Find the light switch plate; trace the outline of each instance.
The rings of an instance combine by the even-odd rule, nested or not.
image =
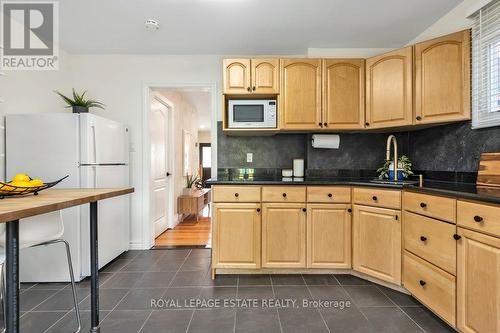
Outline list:
[[[252,163],[253,161],[253,153],[247,153],[247,163]]]

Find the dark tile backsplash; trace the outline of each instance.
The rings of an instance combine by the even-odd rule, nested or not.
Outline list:
[[[337,170],[376,170],[385,159],[386,151],[386,141],[389,133],[340,133],[340,149],[316,149],[311,146],[311,134],[280,134],[273,136],[227,136],[222,133],[222,123],[218,122],[218,168],[292,168],[292,158],[303,157],[306,161],[306,168],[309,174],[321,174],[328,170],[332,171]],[[440,172],[446,172],[447,177],[453,176],[458,181],[463,180],[472,181],[478,168],[479,159],[481,152],[500,152],[500,127],[472,130],[470,122],[462,122],[414,131],[395,133],[398,140],[398,154],[406,154],[413,160],[414,170],[420,170],[430,176],[439,176]],[[246,152],[253,152],[254,163],[246,163]]]

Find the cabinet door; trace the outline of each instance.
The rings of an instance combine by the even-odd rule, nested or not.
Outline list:
[[[224,71],[223,69],[224,75],[223,81],[224,83],[224,94],[247,94],[251,92],[250,65],[250,59],[224,59],[223,63]]]
[[[314,129],[321,128],[322,124],[321,113],[321,59],[281,59],[280,64],[281,84],[279,101],[281,125],[281,129]]]
[[[279,94],[279,59],[251,59],[251,70],[252,92],[260,94]]]
[[[422,124],[463,120],[470,120],[470,87],[471,83],[470,74],[470,31],[467,30],[424,42],[415,45],[415,100],[416,124]]]
[[[401,281],[401,212],[395,210],[355,205],[353,219],[353,269],[360,272],[370,275],[379,279],[400,285]]]
[[[214,268],[239,268],[256,269],[260,268],[261,253],[260,249],[261,231],[261,221],[260,204],[240,203],[216,203],[212,205],[214,210],[213,217],[213,242],[212,259]]]
[[[493,237],[464,229],[458,227],[458,234],[463,237],[458,241],[457,255],[457,325],[460,331],[466,333],[479,333],[500,332],[500,238]]]
[[[325,128],[342,129],[355,129],[364,128],[365,118],[365,98],[364,94],[365,68],[363,59],[328,59],[323,61],[323,125]]]
[[[306,219],[305,204],[279,203],[269,203],[263,204],[262,229],[262,267],[287,268],[302,268],[306,267]]]
[[[366,60],[366,124],[367,128],[379,128],[411,125],[413,117],[412,104],[412,85],[413,59],[412,46],[406,48],[393,51],[385,54],[370,58]]]
[[[307,268],[351,268],[351,213],[348,211],[351,205],[333,204],[309,204],[307,208]]]

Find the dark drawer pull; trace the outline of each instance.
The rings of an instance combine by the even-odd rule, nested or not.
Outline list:
[[[259,208],[257,208],[256,211],[259,212],[262,210]]]
[[[239,197],[239,193],[235,193],[234,195],[235,197]]]
[[[285,197],[288,195],[285,193],[283,193],[282,196]]]
[[[482,220],[484,219],[480,216],[476,215],[475,217],[474,215],[474,221],[479,223],[480,222],[484,221]]]
[[[349,208],[346,210],[350,213],[353,211],[351,210],[353,209]]]
[[[302,211],[305,212],[308,210],[305,208],[303,208]]]
[[[420,240],[423,242],[425,242],[427,239],[428,238],[424,236],[420,236]]]
[[[376,201],[378,200],[377,196],[373,196],[372,198],[375,202]]]
[[[425,286],[426,284],[426,282],[422,280],[419,281],[419,282],[421,286]]]
[[[456,234],[454,234],[453,237],[455,240],[458,240],[462,238],[460,235]]]
[[[421,202],[420,205],[421,208],[426,208],[427,206],[427,204],[423,202]]]
[[[332,193],[328,193],[328,197],[332,198],[333,197]]]

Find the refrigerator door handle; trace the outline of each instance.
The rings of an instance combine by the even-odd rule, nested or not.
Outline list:
[[[92,159],[95,164],[97,161],[97,151],[96,134],[96,130],[95,125],[92,125],[91,128],[92,135],[92,139],[93,159]]]
[[[97,168],[96,166],[92,166],[93,178],[93,188],[96,188],[97,182]]]

